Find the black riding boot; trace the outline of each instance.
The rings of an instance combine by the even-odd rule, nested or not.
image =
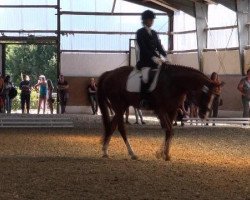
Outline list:
[[[142,79],[141,82],[141,86],[140,99],[141,99],[140,103],[140,107],[143,108],[150,108],[152,106],[150,101],[149,98],[149,91],[150,93],[149,89],[154,79],[156,73],[155,71],[151,71],[150,70],[149,75],[148,83],[144,83]]]

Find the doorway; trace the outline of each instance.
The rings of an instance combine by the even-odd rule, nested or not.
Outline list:
[[[46,80],[51,80],[54,87],[52,95],[54,101],[53,105],[54,109],[53,113],[56,113],[57,108],[56,101],[57,96],[56,91],[56,86],[58,74],[57,63],[57,46],[52,44],[5,44],[5,63],[3,73],[5,76],[9,75],[13,84],[16,88],[19,94],[13,99],[12,106],[12,113],[21,113],[21,97],[20,95],[21,91],[19,87],[24,75],[26,75],[29,77],[31,86],[30,105],[30,114],[37,114],[38,103],[39,95],[39,87],[38,89],[34,87],[37,83],[39,79],[39,76],[44,75],[46,78]],[[50,111],[47,105],[45,109],[47,114],[51,112]]]

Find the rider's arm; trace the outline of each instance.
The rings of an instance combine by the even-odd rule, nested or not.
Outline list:
[[[162,56],[166,57],[167,55],[164,49],[158,36],[157,33],[155,33],[157,38],[157,49]]]

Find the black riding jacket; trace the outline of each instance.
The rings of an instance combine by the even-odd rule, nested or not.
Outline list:
[[[137,64],[137,68],[140,69],[143,67],[150,67],[154,68],[157,67],[157,64],[153,62],[152,58],[153,56],[160,57],[160,54],[164,56],[165,58],[166,54],[166,53],[162,46],[157,34],[156,31],[152,30],[151,29],[151,34],[150,34],[145,26],[137,31],[136,36],[138,46],[140,53],[139,51],[139,56]]]

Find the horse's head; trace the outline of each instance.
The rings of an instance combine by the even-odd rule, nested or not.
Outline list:
[[[207,117],[212,107],[213,102],[215,95],[215,89],[220,86],[216,83],[214,82],[212,82],[207,85],[204,85],[201,90],[200,93],[198,102],[199,110],[199,117],[202,119],[208,118]]]

